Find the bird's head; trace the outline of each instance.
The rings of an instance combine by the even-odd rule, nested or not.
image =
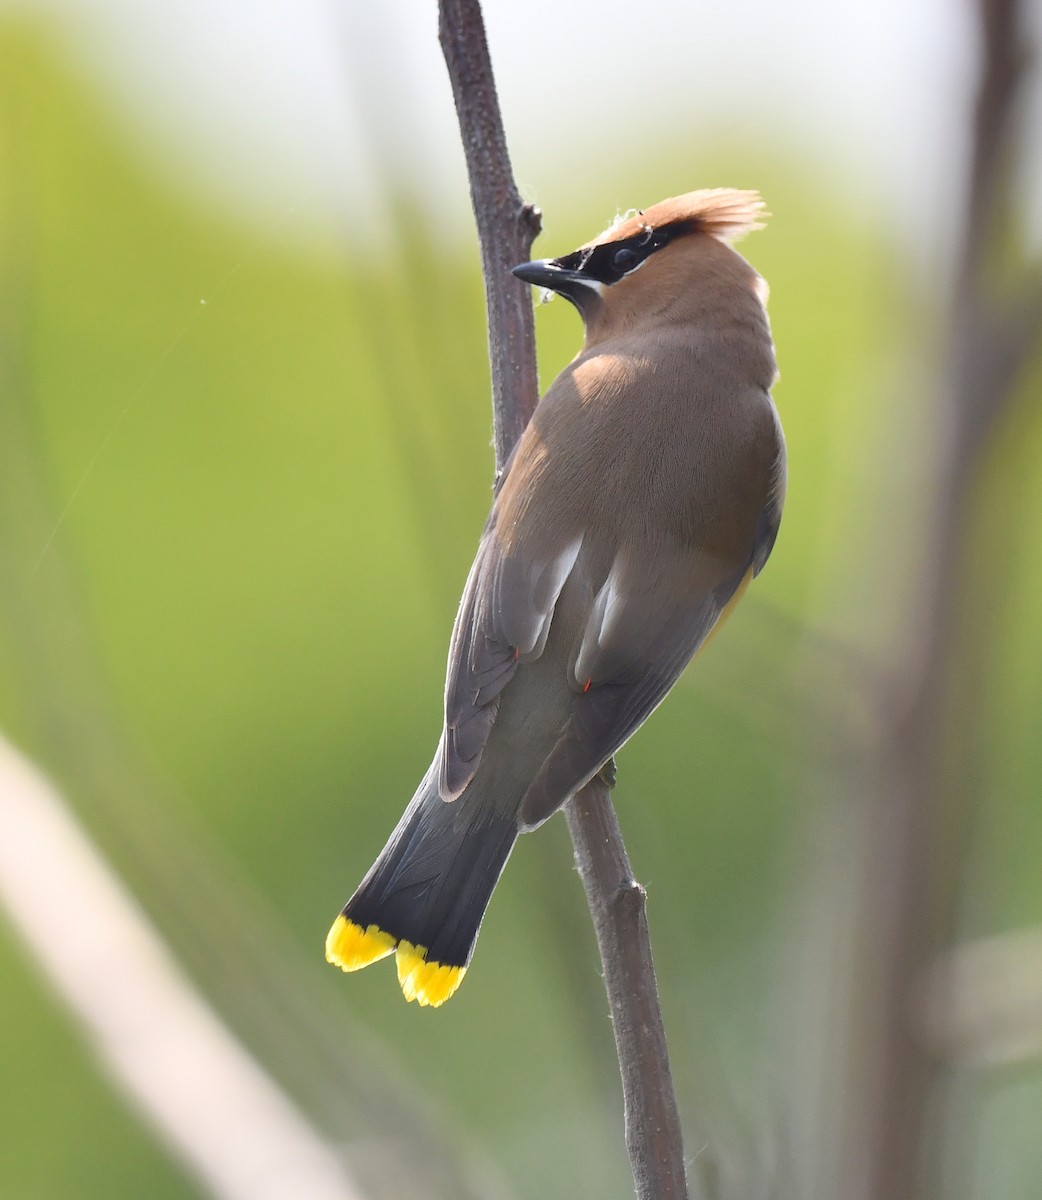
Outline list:
[[[699,283],[734,274],[736,279],[757,290],[762,281],[742,259],[724,244],[762,227],[766,211],[757,192],[726,189],[693,191],[617,219],[606,231],[573,252],[553,259],[536,260],[514,267],[513,274],[524,281],[563,295],[581,311],[589,335],[597,325],[626,323],[634,316],[656,314],[699,295]]]

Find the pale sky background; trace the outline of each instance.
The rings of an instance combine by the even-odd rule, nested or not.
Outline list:
[[[823,169],[823,177],[854,202],[888,210],[910,244],[939,244],[934,221],[957,206],[946,200],[959,159],[973,58],[975,31],[970,0],[731,0],[727,3],[597,0],[486,0],[486,23],[516,170],[524,193],[549,208],[556,197],[574,196],[591,161],[627,155],[643,137],[667,145],[676,114],[710,142],[726,139],[766,141]],[[305,243],[355,231],[361,244],[376,245],[387,235],[372,167],[376,149],[394,147],[401,170],[454,232],[469,235],[466,185],[450,93],[436,37],[436,0],[14,0],[0,0],[0,11],[43,14],[61,30],[69,58],[101,83],[140,151],[157,172],[205,201],[246,214],[270,233]],[[1031,163],[1028,191],[1034,244],[1042,246],[1042,91],[1036,78],[1029,95]],[[690,187],[729,183],[698,177],[697,146],[688,134],[677,153],[691,155]],[[599,209],[646,203],[659,197],[599,197]],[[1032,5],[1036,34],[1042,34],[1042,5]]]

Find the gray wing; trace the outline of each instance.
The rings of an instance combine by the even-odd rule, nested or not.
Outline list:
[[[759,574],[772,551],[779,529],[786,488],[786,457],[784,439],[772,404],[776,448],[770,472],[767,502],[756,522],[747,556],[743,558],[739,541],[730,568],[675,545],[622,549],[593,600],[571,672],[573,686],[578,688],[569,722],[523,799],[521,817],[524,828],[537,825],[589,780],[657,707],[702,645],[729,614],[752,578]]]
[[[533,546],[517,545],[508,553],[497,535],[494,511],[483,535],[459,606],[450,646],[445,697],[445,722],[440,755],[439,789],[444,800],[456,799],[474,776],[496,716],[500,694],[513,677],[518,665],[540,656],[545,645],[558,596],[575,563],[582,541],[577,537],[539,555]]]
[[[772,552],[780,526],[787,485],[787,458],[784,434],[773,402],[768,396],[776,449],[770,472],[768,499],[757,524],[753,564],[753,577],[760,573]]]
[[[444,800],[456,799],[474,776],[497,714],[501,694],[520,665],[542,655],[553,621],[567,648],[562,654],[562,687],[572,689],[571,717],[523,798],[523,824],[537,825],[583,785],[656,708],[749,580],[764,565],[777,533],[784,493],[784,449],[776,419],[777,441],[767,503],[757,520],[738,521],[725,550],[718,544],[714,553],[662,535],[639,545],[609,547],[591,534],[588,543],[556,522],[511,538],[509,551],[496,531],[498,500],[484,532],[459,608],[451,642],[445,699],[445,726],[440,750],[439,789]]]
[[[568,676],[576,692],[567,725],[524,796],[521,815],[524,828],[541,823],[574,792],[586,783],[657,707],[710,634],[740,596],[752,574],[751,556],[737,571],[678,555],[669,560],[660,549],[654,557],[636,552],[628,560],[622,552],[596,596]]]

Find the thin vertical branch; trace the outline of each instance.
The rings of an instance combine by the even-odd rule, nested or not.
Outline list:
[[[640,1200],[683,1200],[687,1197],[681,1129],[669,1064],[648,929],[643,888],[634,881],[606,782],[598,777],[567,804],[566,813],[577,865],[584,885],[600,949],[622,1077],[627,1148]],[[511,276],[511,268],[530,257],[531,244],[539,230],[538,211],[523,203],[514,181],[499,110],[479,0],[440,0],[439,36],[451,80],[468,170],[472,203],[480,241],[487,300],[497,477],[501,472],[536,405],[537,385],[533,318],[529,289]]]
[[[650,1200],[683,1200],[688,1196],[683,1157],[682,1136],[656,982],[646,910],[646,891],[633,877],[608,787],[602,779],[596,777],[565,807],[566,816],[602,956],[624,1094],[626,1142],[638,1196]]]
[[[496,471],[498,477],[536,407],[538,392],[533,313],[529,288],[512,277],[511,268],[531,258],[531,246],[541,227],[540,212],[522,200],[512,172],[486,40],[479,0],[442,0],[440,6],[439,39],[448,69],[465,152],[473,211],[478,233],[485,286],[492,393]]]

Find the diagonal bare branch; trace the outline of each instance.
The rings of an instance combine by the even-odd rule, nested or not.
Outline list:
[[[362,1200],[338,1149],[327,1141],[211,1008],[80,826],[57,790],[31,763],[0,737],[0,903],[42,972],[75,1016],[114,1082],[213,1200],[295,1200],[306,1195],[335,1200]]]

